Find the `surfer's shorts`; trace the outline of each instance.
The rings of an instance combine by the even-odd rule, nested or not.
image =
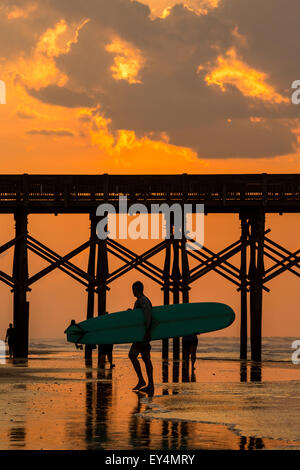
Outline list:
[[[138,357],[139,354],[141,354],[142,358],[149,355],[151,350],[151,346],[149,341],[145,341],[141,342],[137,342],[133,343],[131,347],[129,352],[129,356],[132,355],[136,357]]]

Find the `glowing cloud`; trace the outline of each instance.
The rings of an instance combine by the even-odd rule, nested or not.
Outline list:
[[[86,19],[77,26],[73,26],[69,27],[64,19],[60,21],[53,27],[55,28],[50,28],[41,36],[36,48],[37,52],[43,53],[48,57],[56,57],[64,53],[69,53],[71,46],[77,42],[80,30],[91,20]]]
[[[219,5],[221,0],[186,0],[185,2],[181,2],[177,0],[144,0],[143,4],[144,3],[148,4],[151,9],[151,18],[154,19],[158,17],[164,19],[168,17],[171,13],[173,7],[178,4],[183,4],[184,8],[198,15],[204,15],[208,14],[210,10],[217,8]]]
[[[21,71],[17,76],[18,80],[24,85],[37,90],[41,88],[54,84],[59,86],[63,86],[68,82],[68,77],[58,69],[54,59],[64,53],[68,53],[72,45],[78,41],[78,36],[80,31],[89,21],[87,18],[78,25],[74,25],[68,26],[64,19],[55,24],[53,28],[48,28],[40,37],[34,49],[30,58],[20,57],[16,63],[11,64],[11,69]]]
[[[14,5],[10,8],[7,8],[6,15],[8,20],[13,20],[23,18],[27,19],[30,15],[30,14],[37,10],[38,5],[34,3],[33,3],[22,9],[16,5]]]
[[[145,64],[145,60],[142,55],[140,50],[134,47],[130,44],[128,42],[124,41],[119,38],[115,38],[112,43],[107,45],[104,49],[108,52],[116,55],[114,58],[114,64],[110,68],[112,75],[115,80],[125,80],[129,82],[127,83],[134,84],[141,83],[141,80],[138,79],[139,72],[144,65]]]
[[[225,56],[219,56],[217,59],[217,67],[211,67],[211,72],[206,75],[205,78],[206,83],[210,86],[215,85],[219,86],[223,92],[226,92],[226,85],[233,85],[245,96],[258,99],[272,104],[289,103],[289,99],[284,97],[275,91],[275,89],[266,82],[268,75],[248,66],[248,65],[238,58],[235,48],[231,48],[226,54]],[[204,69],[203,65],[198,67],[198,72]]]
[[[199,6],[199,1],[186,3],[184,5],[185,8],[193,12],[198,15],[204,15],[208,14],[211,9],[215,9],[219,6],[220,0],[202,0]]]
[[[176,172],[179,168],[183,169],[190,164],[196,168],[202,167],[204,164],[197,156],[195,152],[188,148],[170,145],[168,136],[164,133],[154,136],[150,134],[138,139],[134,131],[122,129],[112,132],[110,129],[111,120],[104,117],[99,113],[99,109],[90,110],[81,109],[77,115],[86,136],[90,135],[92,147],[97,147],[106,157],[111,159],[110,164],[117,168],[121,167],[136,172],[146,170],[154,173],[159,166],[161,171],[170,172],[171,167]],[[176,171],[173,167],[176,161]]]

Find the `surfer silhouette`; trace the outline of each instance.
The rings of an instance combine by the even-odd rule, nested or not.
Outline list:
[[[141,308],[143,311],[146,329],[144,339],[143,341],[133,343],[129,352],[129,357],[133,365],[135,371],[138,377],[138,383],[133,389],[133,390],[146,393],[150,396],[154,395],[153,373],[153,369],[150,352],[151,350],[150,339],[151,341],[150,333],[152,318],[152,306],[151,302],[144,294],[144,287],[141,281],[136,281],[132,286],[133,295],[137,298],[134,305],[134,309]],[[143,377],[138,357],[140,353],[145,364],[148,381],[147,386]]]

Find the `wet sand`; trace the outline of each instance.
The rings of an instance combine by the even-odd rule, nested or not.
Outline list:
[[[86,367],[82,352],[47,355],[30,359],[27,364],[9,361],[4,365],[0,365],[0,449],[53,449],[68,450],[91,449],[223,449],[300,449],[300,367],[285,363],[266,363],[261,368],[254,364],[227,360],[197,360],[195,374],[184,374],[180,363],[162,363],[159,352],[153,353],[155,395],[150,397],[130,391],[137,381],[125,352],[120,351],[114,354],[115,368],[111,371],[108,367],[103,371],[98,370],[95,355],[92,366]]]

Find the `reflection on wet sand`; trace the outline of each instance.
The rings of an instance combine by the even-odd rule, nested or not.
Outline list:
[[[9,431],[9,441],[13,449],[14,448],[24,448],[26,444],[26,424],[24,420],[20,419],[17,426],[12,427]],[[13,389],[17,389],[25,392],[27,388],[25,384],[16,384]],[[23,398],[20,399],[19,403],[21,402],[23,408],[25,408],[26,402],[25,404],[26,399],[25,401],[26,394],[24,393]]]
[[[250,365],[250,382],[262,382],[262,365],[259,363],[251,362]],[[241,361],[240,364],[240,382],[247,382],[248,378],[248,365],[247,361]]]
[[[189,431],[190,423],[182,421],[173,421],[163,420],[161,424],[161,430],[162,442],[161,449],[187,449],[189,446]]]
[[[19,427],[14,427],[10,429],[9,434],[9,439],[12,446],[12,447],[17,448],[21,448],[25,446],[26,438],[26,431],[25,426],[17,426]]]
[[[116,368],[99,370],[94,356],[93,362],[86,361],[82,353],[56,351],[53,355],[38,357],[28,361],[9,360],[0,369],[0,407],[3,411],[0,427],[0,445],[1,449],[112,449],[227,449],[256,450],[298,445],[299,427],[297,417],[299,391],[298,368],[266,363],[259,364],[249,361],[221,360],[197,360],[195,371],[181,361],[162,361],[160,352],[153,352],[155,396],[151,397],[131,392],[136,379],[128,358],[127,350],[120,349],[116,355]],[[291,412],[287,419],[287,408]]]
[[[264,447],[263,439],[254,437],[249,437],[241,436],[240,439],[240,450],[259,450],[264,449],[265,445]]]
[[[129,435],[130,443],[133,448],[139,448],[148,449],[150,442],[150,438],[151,420],[146,420],[137,415],[142,411],[143,407],[142,400],[142,395],[137,392],[135,392],[137,396],[137,403],[131,414],[131,417],[129,421]]]
[[[112,404],[112,370],[99,369],[96,371],[97,377],[97,381],[93,381],[93,372],[90,361],[86,364],[89,368],[86,372],[86,432],[85,434],[87,449],[94,448],[96,442],[99,448],[103,448],[101,444],[106,442],[109,439],[108,434],[108,418],[109,410]]]
[[[199,435],[200,442],[206,431],[206,427],[210,426],[214,429],[218,427],[205,423],[171,419],[164,419],[163,415],[159,420],[148,419],[147,413],[153,414],[157,406],[155,401],[136,391],[130,400],[134,403],[131,410],[128,410],[128,448],[144,449],[153,448],[153,442],[160,442],[155,448],[168,449],[186,449],[191,448],[191,443],[195,442],[195,436]],[[86,407],[86,422],[85,437],[87,449],[105,448],[111,444],[113,448],[116,430],[112,431],[112,421],[114,417],[112,403],[113,390],[114,384],[112,371],[107,369],[93,369],[92,364],[88,362],[86,372],[86,395],[85,399]],[[156,393],[163,395],[179,395],[181,390],[173,384],[196,383],[196,373],[188,364],[178,361],[161,361],[162,387]],[[234,436],[228,430],[237,449],[246,450],[261,449],[265,447],[262,439],[254,437]],[[250,363],[250,381],[261,381],[261,366]],[[240,382],[247,382],[247,372],[248,364],[243,360],[240,364]],[[168,381],[171,375],[172,381]]]

